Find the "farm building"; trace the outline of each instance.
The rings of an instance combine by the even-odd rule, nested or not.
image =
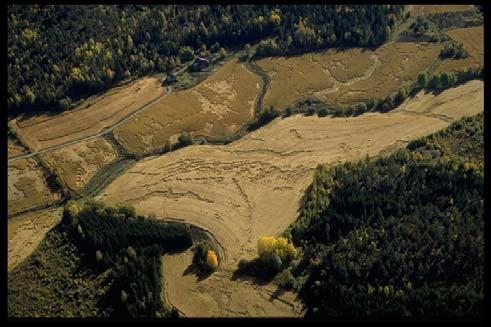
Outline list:
[[[177,80],[176,76],[174,74],[170,73],[171,74],[168,74],[162,82],[162,85],[168,85],[176,82]]]
[[[199,71],[206,67],[207,67],[211,64],[210,63],[209,59],[204,58],[200,57],[196,57],[192,64],[191,64],[189,69],[192,71]]]

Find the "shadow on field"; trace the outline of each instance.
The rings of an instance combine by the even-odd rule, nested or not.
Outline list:
[[[186,276],[191,274],[196,276],[197,278],[197,282],[199,282],[209,277],[213,272],[214,271],[206,271],[208,272],[203,271],[193,263],[187,267],[183,273],[183,276]]]
[[[271,295],[269,299],[270,302],[274,300],[278,300],[287,290],[283,287],[278,286],[278,287]]]
[[[264,285],[268,284],[272,281],[275,276],[276,275],[272,274],[265,269],[264,268],[259,259],[255,259],[244,263],[232,274],[231,280],[235,281],[239,281],[244,280],[250,281],[258,285]]]

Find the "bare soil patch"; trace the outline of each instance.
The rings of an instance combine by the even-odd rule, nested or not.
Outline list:
[[[90,140],[51,152],[43,156],[47,163],[54,168],[58,169],[61,176],[71,189],[76,190],[82,188],[95,173],[117,157],[116,151],[108,141],[102,137]]]
[[[315,167],[320,163],[334,164],[378,155],[388,150],[403,146],[410,141],[443,128],[459,117],[483,111],[483,82],[474,81],[436,95],[420,95],[418,109],[422,112],[414,112],[401,108],[385,114],[371,113],[349,118],[325,118],[297,116],[277,120],[233,143],[222,146],[192,146],[160,156],[147,158],[137,163],[111,183],[98,198],[110,204],[124,202],[134,205],[141,214],[155,213],[158,218],[179,218],[210,231],[224,248],[226,255],[221,270],[204,280],[181,279],[189,258],[181,257],[170,258],[170,272],[165,276],[169,283],[169,298],[180,296],[179,308],[189,316],[215,315],[224,316],[244,316],[260,314],[262,302],[265,311],[262,315],[297,315],[301,311],[291,300],[288,294],[278,295],[278,301],[286,305],[275,304],[273,298],[264,295],[268,287],[252,282],[230,281],[240,258],[250,259],[256,256],[256,241],[259,236],[279,234],[296,219],[302,196],[310,183]],[[403,106],[412,108],[409,99]],[[269,309],[265,301],[271,304]]]
[[[8,212],[11,213],[36,206],[45,203],[60,199],[60,193],[53,193],[49,187],[44,172],[35,159],[31,158],[27,158],[8,163]]]
[[[253,118],[254,112],[254,100],[259,90],[259,78],[245,68],[236,58],[227,63],[214,74],[199,84],[189,89],[173,93],[155,104],[143,113],[114,130],[114,136],[129,150],[136,153],[147,152],[165,145],[167,140],[174,141],[180,132],[190,132],[197,136],[202,136],[212,139],[222,139],[238,131],[242,125]]]
[[[103,94],[89,98],[76,108],[58,115],[51,116],[47,115],[36,116],[26,119],[18,119],[14,121],[26,142],[35,149],[38,150],[79,139],[95,134],[112,125],[138,109],[147,103],[157,98],[165,93],[165,90],[158,79],[151,77],[145,77],[126,85],[114,88]]]
[[[55,208],[26,214],[8,221],[8,271],[12,269],[34,252],[49,230],[50,230],[61,221],[62,212],[62,208]]]

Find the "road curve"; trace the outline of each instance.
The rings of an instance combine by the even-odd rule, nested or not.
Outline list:
[[[116,128],[127,122],[127,121],[140,113],[144,111],[154,104],[171,94],[172,89],[169,85],[166,93],[146,104],[137,110],[128,115],[116,123],[110,126],[95,134],[68,142],[36,151],[25,154],[18,155],[8,158],[8,162],[12,162],[19,159],[31,157],[40,154],[53,151],[73,145],[78,143],[96,138],[101,136],[107,134]]]

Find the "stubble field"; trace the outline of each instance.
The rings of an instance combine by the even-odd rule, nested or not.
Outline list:
[[[62,208],[56,208],[54,209],[49,209],[26,214],[9,221],[8,226],[8,270],[11,270],[25,259],[37,248],[39,244],[44,238],[47,232],[61,221],[62,212]]]
[[[412,5],[411,12],[412,15],[426,15],[443,13],[450,12],[466,11],[473,10],[474,5]]]
[[[484,26],[478,26],[476,27],[472,27],[448,30],[446,34],[455,41],[462,42],[468,55],[466,58],[458,59],[447,59],[438,64],[435,71],[444,72],[464,70],[469,67],[474,68],[484,67]]]
[[[32,158],[23,158],[8,164],[8,213],[10,214],[56,200],[60,199],[60,194],[56,193],[53,193],[49,186],[44,172],[36,160]]]
[[[26,149],[15,139],[9,136],[8,139],[8,156],[9,158],[13,156],[20,155],[27,153]]]
[[[129,151],[137,153],[144,153],[164,146],[166,142],[176,143],[178,135],[182,132],[188,132],[198,136],[202,136],[212,139],[219,139],[224,138],[238,131],[245,123],[253,118],[254,112],[254,101],[259,89],[259,78],[234,59],[227,63],[214,74],[199,84],[189,89],[176,92],[158,102],[146,111],[125,124],[115,129],[114,133],[116,137]]]
[[[156,99],[165,93],[165,89],[161,85],[158,79],[151,77],[145,77],[129,84],[114,88],[103,94],[89,98],[80,105],[72,110],[54,116],[44,115],[35,116],[25,119],[17,119],[12,122],[20,132],[25,140],[33,149],[40,150],[93,135],[114,124],[152,100]]]
[[[271,78],[271,85],[265,96],[265,106],[273,105],[280,110],[302,98],[313,96],[332,105],[344,105],[356,102],[382,98],[398,90],[406,82],[415,80],[419,72],[428,68],[438,57],[442,45],[425,42],[392,42],[373,50],[350,49],[344,50],[332,50],[316,54],[306,54],[301,56],[288,58],[283,57],[262,59],[257,62],[260,67],[266,71]],[[313,71],[322,76],[323,84],[314,83],[318,78],[306,73],[309,71]],[[319,85],[316,89],[303,81],[312,79],[313,85]],[[283,68],[277,70],[278,65]]]
[[[86,141],[51,152],[43,156],[47,163],[57,170],[66,183],[69,188],[73,190],[77,190],[84,186],[88,181],[96,172],[116,158],[117,154],[113,146],[103,137],[100,137]]]
[[[192,146],[158,157],[151,157],[139,162],[109,185],[98,198],[110,204],[121,202],[132,204],[143,214],[155,213],[158,218],[179,218],[208,230],[213,233],[224,249],[226,255],[220,271],[200,282],[196,277],[182,277],[190,261],[185,254],[167,258],[173,266],[165,275],[165,281],[168,285],[169,299],[180,297],[179,309],[189,316],[214,315],[227,316],[282,315],[287,316],[298,315],[300,311],[290,293],[276,296],[270,285],[265,287],[250,281],[231,281],[240,258],[252,259],[256,254],[255,246],[258,236],[279,234],[296,218],[302,196],[311,180],[314,169],[320,163],[335,164],[377,155],[403,146],[410,141],[443,128],[459,117],[483,112],[483,82],[471,81],[459,87],[447,90],[438,95],[420,94],[416,97],[417,105],[411,104],[412,98],[405,101],[400,108],[388,113],[371,113],[349,118],[326,118],[295,116],[281,119],[226,146]],[[263,310],[273,304],[274,310],[270,312]]]

